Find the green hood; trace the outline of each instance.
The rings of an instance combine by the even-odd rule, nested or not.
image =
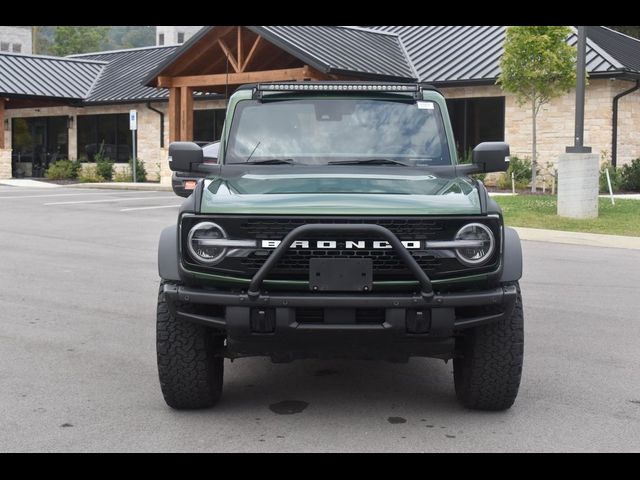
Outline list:
[[[480,205],[478,191],[470,180],[464,177],[443,177],[426,171],[408,172],[406,168],[381,168],[332,171],[314,171],[310,168],[303,170],[271,166],[250,172],[245,171],[228,175],[223,174],[206,180],[201,209],[202,213],[275,215],[279,214],[344,215],[421,215],[444,214],[469,215],[480,214]]]

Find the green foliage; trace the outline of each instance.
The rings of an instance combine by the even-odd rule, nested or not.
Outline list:
[[[91,47],[83,48],[84,52],[93,51],[114,50],[118,49],[142,47],[155,45],[155,26],[111,26],[109,27],[103,27],[106,31],[106,35],[99,34],[102,38],[98,45],[94,41]],[[61,55],[60,50],[66,50],[66,47],[57,47],[56,32],[59,27],[51,26],[33,26],[34,50],[34,54],[40,54]],[[64,31],[60,31],[60,35],[65,42],[70,37]],[[94,27],[64,27],[67,28],[96,28]]]
[[[133,181],[132,174],[129,170],[125,171],[117,171],[114,176],[113,180],[116,182],[131,182]]]
[[[69,160],[58,160],[49,166],[45,173],[45,178],[52,180],[65,180],[78,178],[77,177],[79,165],[78,162],[74,162]]]
[[[496,182],[496,186],[502,189],[511,189],[511,175],[514,174],[515,188],[521,190],[527,188],[532,179],[532,164],[531,160],[527,158],[521,159],[516,156],[511,156],[508,170],[499,177]]]
[[[136,178],[137,182],[146,182],[147,178],[147,174],[146,169],[142,160],[138,159],[136,159]],[[133,169],[133,163],[131,158],[130,157],[129,164],[129,166],[132,173]]]
[[[108,26],[56,26],[54,36],[54,43],[51,48],[52,53],[59,56],[99,51],[101,46],[104,42],[110,29]]]
[[[101,157],[100,160],[96,159],[96,173],[106,181],[111,181],[113,177],[113,168],[114,162],[109,159],[105,157]]]
[[[97,174],[97,164],[91,164],[89,165],[84,165],[79,173],[78,178],[79,181],[85,183],[96,183],[103,182],[104,178]]]
[[[621,186],[625,191],[640,192],[640,158],[638,158],[633,160],[630,164],[623,165],[621,169],[621,178],[622,176]]]
[[[155,27],[151,26],[111,26],[105,43],[102,48],[107,50],[133,48],[149,46],[155,45]]]
[[[576,60],[576,48],[567,44],[566,40],[573,30],[566,26],[511,26],[507,28],[503,55],[500,62],[501,72],[497,81],[503,90],[515,94],[517,101],[520,105],[527,104],[531,106],[533,128],[532,133],[532,191],[536,191],[537,157],[536,119],[541,107],[555,97],[570,91],[576,84],[575,64]]]
[[[564,26],[512,26],[507,29],[503,55],[500,62],[501,72],[497,82],[504,90],[514,93],[521,104],[527,103],[532,104],[538,109],[552,98],[567,92],[576,84],[575,62],[576,58],[576,48],[567,44],[566,39],[571,33],[571,28]]]
[[[607,179],[605,171],[608,169],[612,187],[613,191],[616,192],[620,190],[622,186],[622,180],[621,169],[617,168],[613,168],[609,161],[604,161],[601,165],[600,169],[599,182],[599,191],[602,193],[608,193],[609,191]]]

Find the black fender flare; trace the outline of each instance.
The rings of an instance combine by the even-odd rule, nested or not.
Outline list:
[[[163,279],[167,280],[180,281],[179,267],[178,234],[177,225],[173,225],[163,229],[161,233],[158,248],[158,266],[159,276]]]
[[[502,274],[500,281],[501,283],[518,281],[522,276],[523,267],[521,242],[518,234],[516,230],[509,227],[504,227],[504,257]]]

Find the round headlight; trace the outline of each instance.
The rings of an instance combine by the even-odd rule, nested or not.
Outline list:
[[[479,223],[473,223],[463,226],[457,233],[454,240],[462,240],[477,241],[479,246],[459,248],[455,250],[459,260],[464,264],[470,266],[477,266],[482,264],[489,260],[494,251],[495,245],[494,235],[488,227]]]
[[[195,225],[189,232],[187,240],[188,249],[193,259],[203,264],[210,265],[216,264],[222,260],[226,253],[226,248],[216,244],[215,240],[225,239],[227,236],[225,231],[218,225],[212,222],[202,222]]]

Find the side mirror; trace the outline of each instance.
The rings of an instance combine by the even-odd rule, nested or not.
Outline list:
[[[197,165],[202,164],[204,160],[202,148],[193,142],[172,142],[169,147],[169,153],[168,157],[169,161],[169,166],[172,171],[179,172],[191,172],[196,164]]]
[[[509,166],[509,162],[510,150],[508,144],[501,142],[483,142],[476,146],[472,153],[472,164],[481,172],[487,173],[492,172],[503,172],[507,170]]]

